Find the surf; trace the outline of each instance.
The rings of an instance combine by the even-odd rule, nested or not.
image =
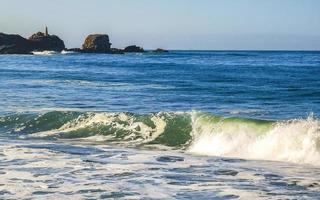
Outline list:
[[[270,121],[235,118],[216,118],[206,114],[197,114],[192,116],[193,132],[193,139],[192,143],[188,149],[188,152],[197,154],[213,156],[234,157],[248,159],[269,160],[290,162],[307,164],[320,165],[320,121],[311,115],[306,119],[296,119],[280,121]]]
[[[189,112],[164,112],[145,114],[122,112],[95,112],[54,111],[44,113],[18,114],[0,117],[0,132],[10,136],[15,136],[21,139],[42,139],[57,140],[74,139],[118,144],[135,147],[148,146],[160,146],[178,150],[193,154],[212,156],[234,157],[248,159],[283,161],[305,164],[320,165],[320,122],[316,117],[311,115],[305,119],[296,119],[276,121],[219,116],[209,113],[195,111]]]

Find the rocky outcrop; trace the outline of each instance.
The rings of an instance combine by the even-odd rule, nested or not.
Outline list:
[[[59,52],[63,50],[65,47],[64,43],[58,36],[45,34],[41,32],[39,32],[29,37],[31,38],[27,39],[24,38],[19,35],[12,35],[8,34],[0,33],[0,54],[29,54],[34,51],[55,51]]]
[[[82,52],[87,53],[111,53],[111,48],[110,50],[111,44],[109,40],[109,36],[105,34],[93,34],[88,36],[87,37],[83,45],[82,46]]]
[[[151,51],[154,53],[166,53],[170,51],[164,49],[158,48],[158,49]]]
[[[78,48],[69,48],[71,49],[66,48],[65,50],[64,48],[64,51],[78,53],[82,53],[82,49]]]
[[[111,48],[111,54],[124,54],[124,51],[121,49],[115,48]]]
[[[32,50],[28,40],[24,38],[19,35],[15,35],[9,34],[0,33],[0,54],[29,54]]]
[[[145,52],[143,48],[140,47],[135,45],[133,45],[126,47],[124,50],[124,52],[129,53],[140,53]]]
[[[37,32],[39,33],[34,34],[28,39],[32,49],[32,51],[55,51],[60,52],[65,49],[65,45],[64,43],[58,36],[54,35],[49,35],[41,32]]]

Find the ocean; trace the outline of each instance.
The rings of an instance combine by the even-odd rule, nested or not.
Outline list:
[[[138,53],[119,55],[97,54],[57,54],[50,52],[34,55],[0,55],[0,199],[201,199],[320,199],[320,88],[320,51],[172,51],[168,53]]]

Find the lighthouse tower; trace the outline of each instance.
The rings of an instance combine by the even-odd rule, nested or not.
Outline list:
[[[48,31],[48,27],[46,25],[45,32],[45,36],[49,36]]]

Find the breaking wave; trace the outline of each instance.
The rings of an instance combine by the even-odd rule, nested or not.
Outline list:
[[[61,54],[75,54],[77,52],[65,50],[63,50],[62,49]]]
[[[320,121],[311,116],[306,119],[296,119],[284,121],[279,121],[275,122],[258,120],[235,118],[223,119],[204,114],[199,116],[193,116],[192,125],[193,123],[193,140],[191,145],[187,151],[193,153],[217,156],[234,157],[249,159],[257,159],[283,161],[320,165]]]
[[[236,157],[248,159],[256,159],[271,160],[320,165],[320,121],[312,116],[305,119],[295,119],[283,121],[273,121],[239,118],[231,118],[223,117],[201,112],[164,112],[147,114],[92,112],[54,111],[41,114],[19,114],[0,117],[0,132],[26,139],[30,138],[53,139],[78,139],[92,141],[114,143],[131,146],[152,145],[158,145],[183,150],[189,153],[213,156]]]

